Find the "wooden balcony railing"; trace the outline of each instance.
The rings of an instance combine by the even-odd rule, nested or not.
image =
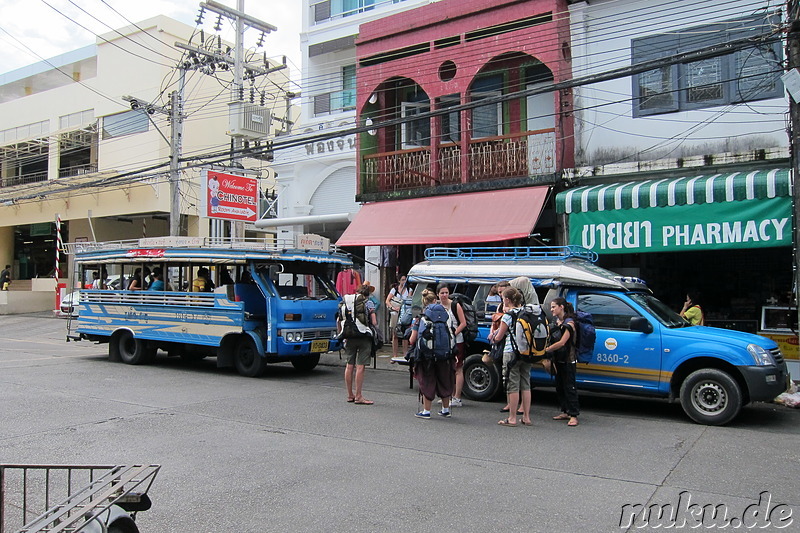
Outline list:
[[[383,192],[430,187],[432,183],[432,177],[430,173],[430,152],[429,147],[364,156],[364,192]]]
[[[548,129],[531,132],[522,132],[509,135],[478,139],[470,142],[469,151],[466,155],[469,159],[470,174],[467,181],[472,182],[549,174],[556,172],[555,157],[555,129]],[[438,175],[432,175],[430,160],[430,148],[426,147],[415,149],[381,153],[364,156],[363,193],[387,192],[461,183],[462,154],[460,144],[446,144],[439,147],[438,157],[439,169]]]

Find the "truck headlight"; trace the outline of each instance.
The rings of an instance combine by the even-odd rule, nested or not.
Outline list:
[[[285,342],[299,342],[303,340],[303,336],[302,332],[296,331],[288,331],[284,333]]]
[[[755,360],[756,365],[760,366],[764,366],[775,365],[774,359],[773,359],[771,354],[761,346],[755,344],[751,344],[746,347],[748,351]]]

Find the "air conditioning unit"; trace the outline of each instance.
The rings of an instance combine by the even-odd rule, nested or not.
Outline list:
[[[249,103],[241,102],[229,102],[229,135],[236,137],[254,138],[254,139],[267,137],[270,131],[271,115],[270,111],[265,107]]]

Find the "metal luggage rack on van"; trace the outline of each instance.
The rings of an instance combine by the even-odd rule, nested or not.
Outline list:
[[[83,242],[64,243],[61,251],[67,254],[121,250],[125,250],[137,248],[204,248],[242,250],[255,250],[282,253],[293,250],[306,250],[298,248],[294,240],[288,239],[269,240],[258,238],[202,237],[201,237],[171,236],[173,237],[149,237],[138,239],[98,242],[91,241]],[[339,252],[338,247],[330,245],[328,250],[318,250],[322,252],[334,253]]]
[[[551,260],[558,261],[571,258],[579,258],[595,263],[598,258],[598,254],[591,250],[577,246],[570,245],[566,246],[540,247],[508,247],[496,248],[490,247],[456,248],[435,247],[426,249],[424,256],[426,260],[457,260],[480,261],[517,260]]]

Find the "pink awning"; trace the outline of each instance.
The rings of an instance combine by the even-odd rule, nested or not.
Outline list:
[[[337,243],[340,246],[418,244],[448,244],[498,241],[529,237],[540,215],[549,189],[548,185],[536,187],[519,188],[369,203],[363,206]]]

